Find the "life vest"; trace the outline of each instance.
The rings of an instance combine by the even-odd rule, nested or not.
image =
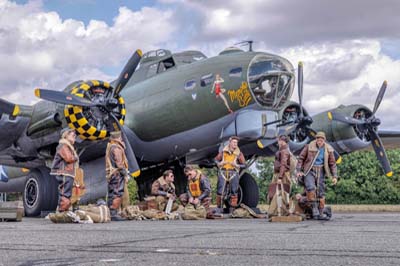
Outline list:
[[[223,153],[223,160],[221,160],[227,164],[225,164],[223,165],[223,169],[228,170],[238,170],[233,166],[236,162],[237,164],[237,159],[240,154],[240,150],[241,149],[237,148],[232,152],[229,151],[229,147],[228,146],[224,148]]]
[[[201,173],[197,173],[197,175],[195,179],[193,180],[189,180],[189,188],[190,192],[193,197],[199,197],[202,193],[200,186]]]

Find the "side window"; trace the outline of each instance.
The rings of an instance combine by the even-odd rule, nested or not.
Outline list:
[[[240,78],[242,75],[242,67],[236,67],[238,68],[234,68],[230,70],[229,75],[231,77],[236,77]]]
[[[201,77],[200,82],[201,86],[204,87],[208,86],[208,85],[212,84],[214,75],[211,73],[206,75],[205,75]]]
[[[195,80],[193,78],[192,80],[186,81],[185,84],[185,90],[193,90],[195,88],[196,84]]]
[[[148,78],[154,76],[156,74],[157,74],[158,63],[154,64],[153,64],[149,66],[146,76]]]

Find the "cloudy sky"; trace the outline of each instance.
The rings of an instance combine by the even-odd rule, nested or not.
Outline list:
[[[400,0],[350,0],[346,1],[312,0],[246,0],[217,1],[211,0],[161,0],[155,1],[98,0],[20,0],[14,1],[0,0],[0,97],[23,104],[34,104],[33,88],[38,87],[61,90],[72,81],[80,79],[100,79],[110,81],[117,76],[130,54],[139,47],[145,52],[152,49],[165,48],[176,52],[188,49],[202,50],[209,57],[217,55],[223,49],[245,39],[255,40],[254,49],[278,54],[288,58],[295,66],[299,60],[304,62],[305,73],[304,95],[306,108],[313,114],[342,104],[361,103],[372,108],[382,80],[388,80],[388,90],[377,114],[383,121],[381,128],[400,130],[400,123],[397,116],[400,112],[400,57]]]

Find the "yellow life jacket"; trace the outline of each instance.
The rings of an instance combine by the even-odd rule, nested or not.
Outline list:
[[[232,165],[235,163],[237,163],[237,159],[240,154],[240,150],[241,149],[237,148],[232,152],[230,151],[228,146],[226,146],[223,150],[223,162],[227,163],[223,165],[223,169],[229,170],[233,170],[237,169]]]
[[[189,185],[188,185],[190,192],[193,197],[199,197],[202,193],[200,186],[200,183],[201,175],[198,171],[196,178],[194,180],[192,179],[189,180]]]

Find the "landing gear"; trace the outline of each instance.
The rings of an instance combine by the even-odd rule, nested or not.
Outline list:
[[[254,178],[251,174],[247,173],[244,173],[240,179],[239,183],[243,194],[242,197],[242,202],[246,205],[251,208],[256,208],[258,204],[259,200],[259,189],[257,184]]]
[[[55,178],[49,175],[49,170],[43,167],[31,170],[26,181],[23,193],[23,200],[25,212],[25,216],[36,216],[40,215],[41,211],[53,211],[56,209],[58,202],[58,185]]]

